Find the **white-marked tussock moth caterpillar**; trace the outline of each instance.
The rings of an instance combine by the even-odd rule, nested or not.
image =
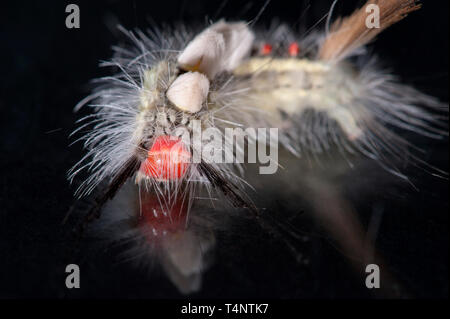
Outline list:
[[[445,122],[447,107],[435,99],[397,81],[394,76],[379,67],[376,58],[368,55],[363,47],[382,31],[421,7],[415,0],[381,0],[367,2],[380,6],[380,28],[367,28],[365,5],[346,18],[338,18],[323,32],[314,33],[302,38],[282,24],[264,33],[245,22],[217,21],[199,32],[192,32],[185,27],[144,32],[122,30],[130,39],[129,47],[115,47],[115,54],[111,61],[101,64],[119,69],[117,74],[99,79],[97,89],[77,106],[90,105],[95,112],[81,119],[80,131],[92,127],[82,138],[88,154],[70,171],[70,180],[85,169],[89,175],[77,190],[78,197],[86,196],[98,190],[100,195],[82,223],[82,228],[92,219],[99,216],[105,203],[115,221],[133,217],[139,221],[136,226],[146,243],[149,237],[169,275],[183,292],[198,289],[204,254],[213,246],[214,238],[191,229],[210,227],[208,213],[197,214],[193,208],[198,198],[204,195],[213,201],[216,197],[258,215],[258,207],[250,200],[244,169],[236,160],[246,154],[244,145],[229,149],[227,143],[222,144],[222,151],[230,157],[230,161],[218,161],[195,143],[208,144],[208,138],[195,139],[196,130],[215,129],[226,142],[225,129],[238,128],[241,135],[247,128],[277,128],[264,135],[247,136],[246,144],[253,145],[270,140],[277,131],[276,141],[295,156],[326,153],[333,147],[346,159],[356,154],[373,159],[388,171],[404,179],[408,178],[395,164],[406,159],[415,165],[444,174],[424,162],[407,139],[402,136],[402,131],[408,131],[432,138],[442,138],[448,134]],[[128,198],[117,205],[115,196]],[[130,236],[125,230],[118,238]]]

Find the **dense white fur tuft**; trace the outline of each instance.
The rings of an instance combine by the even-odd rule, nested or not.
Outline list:
[[[208,78],[203,74],[196,72],[189,72],[179,76],[170,86],[166,94],[169,100],[178,108],[183,111],[194,113],[199,112],[206,100],[209,92],[209,88],[210,84]]]
[[[223,21],[219,21],[203,31],[193,39],[183,51],[178,58],[178,62],[183,69],[202,72],[212,79],[219,73],[223,71],[230,71],[239,65],[239,64],[249,53],[253,42],[254,36],[245,23],[241,22],[235,23],[227,23]]]

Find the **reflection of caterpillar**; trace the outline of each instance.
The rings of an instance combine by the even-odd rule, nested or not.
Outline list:
[[[227,127],[275,127],[280,129],[280,140],[285,147],[296,155],[306,152],[321,153],[335,145],[344,156],[358,152],[376,160],[385,168],[397,175],[406,178],[395,166],[396,161],[412,158],[415,164],[424,164],[409,151],[410,144],[397,133],[398,128],[438,139],[447,134],[443,123],[446,107],[434,99],[395,81],[392,75],[378,69],[374,60],[366,57],[363,47],[381,31],[420,7],[413,0],[373,0],[380,8],[380,29],[368,29],[365,24],[366,13],[363,7],[346,19],[338,19],[327,33],[314,35],[298,40],[284,25],[272,32],[256,36],[244,22],[230,23],[219,21],[195,36],[185,31],[127,32],[134,45],[129,48],[116,48],[116,56],[104,66],[117,66],[121,72],[117,75],[100,79],[99,88],[79,105],[94,100],[95,113],[82,119],[87,121],[80,129],[94,124],[93,130],[83,136],[88,153],[71,171],[71,178],[86,168],[90,175],[77,191],[80,196],[89,194],[102,182],[110,183],[85,220],[98,216],[101,206],[106,203],[129,178],[133,177],[144,196],[149,193],[156,196],[162,212],[170,214],[184,206],[188,213],[197,193],[204,187],[209,194],[215,189],[224,194],[235,206],[247,208],[257,214],[257,210],[243,191],[244,182],[233,165],[206,161],[185,166],[175,163],[174,157],[194,157],[195,147],[184,144],[174,133],[181,128],[191,131],[194,120],[200,121],[202,128],[216,127],[222,130]],[[239,148],[234,155],[243,151]]]
[[[188,293],[198,290],[200,286],[202,273],[209,265],[211,258],[211,251],[215,244],[215,236],[213,231],[220,227],[224,227],[225,219],[210,211],[197,205],[194,213],[189,217],[189,227],[186,227],[187,211],[180,201],[174,204],[170,210],[161,207],[157,196],[150,192],[140,192],[134,183],[129,182],[122,187],[115,198],[104,206],[105,215],[101,223],[94,228],[96,235],[100,236],[109,242],[113,242],[122,246],[122,254],[125,259],[134,261],[136,266],[148,269],[157,262],[161,265],[167,275],[182,293]]]

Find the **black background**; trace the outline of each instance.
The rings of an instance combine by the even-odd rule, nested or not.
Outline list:
[[[153,22],[203,22],[220,17],[251,20],[263,6],[262,2],[229,1],[217,12],[223,3],[219,1],[148,1],[77,1],[81,11],[81,29],[65,28],[65,1],[14,1],[2,4],[0,38],[1,42],[0,149],[0,298],[55,297],[182,297],[168,281],[157,275],[148,278],[143,272],[135,271],[122,264],[116,264],[108,254],[84,256],[81,290],[67,292],[64,285],[65,252],[72,241],[69,228],[60,225],[73,200],[73,189],[66,180],[66,172],[83,154],[80,145],[69,147],[68,135],[75,127],[74,123],[79,116],[72,112],[73,106],[89,92],[86,84],[90,79],[109,73],[97,67],[99,60],[108,59],[112,53],[110,46],[117,42],[116,22],[128,28],[144,28]],[[280,243],[274,242],[267,236],[261,236],[262,244],[255,245],[255,239],[236,244],[228,241],[231,248],[223,247],[215,266],[205,275],[203,291],[193,297],[267,297],[272,298],[329,297],[372,297],[351,272],[344,257],[324,239],[314,243],[320,251],[320,268],[313,271],[297,267]],[[423,172],[415,172],[413,177],[420,191],[407,190],[406,195],[389,203],[379,235],[380,243],[398,278],[408,289],[407,297],[448,297],[448,182]],[[381,35],[371,47],[404,81],[444,101],[448,101],[448,1],[424,1],[424,7]],[[310,8],[307,1],[272,1],[260,17],[259,24],[267,24],[275,17],[294,25],[302,15],[301,25],[311,26],[327,13],[331,1],[312,1]],[[426,160],[448,171],[448,141],[429,143]],[[339,1],[335,14],[351,12],[362,1]],[[249,225],[246,231],[253,237],[259,237],[257,227]]]

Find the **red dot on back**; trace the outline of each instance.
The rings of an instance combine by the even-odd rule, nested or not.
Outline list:
[[[295,42],[294,42],[290,44],[288,50],[289,56],[294,57],[299,55],[300,49],[299,45]]]
[[[261,55],[270,55],[272,51],[272,45],[271,45],[267,43],[265,43],[261,48]]]

